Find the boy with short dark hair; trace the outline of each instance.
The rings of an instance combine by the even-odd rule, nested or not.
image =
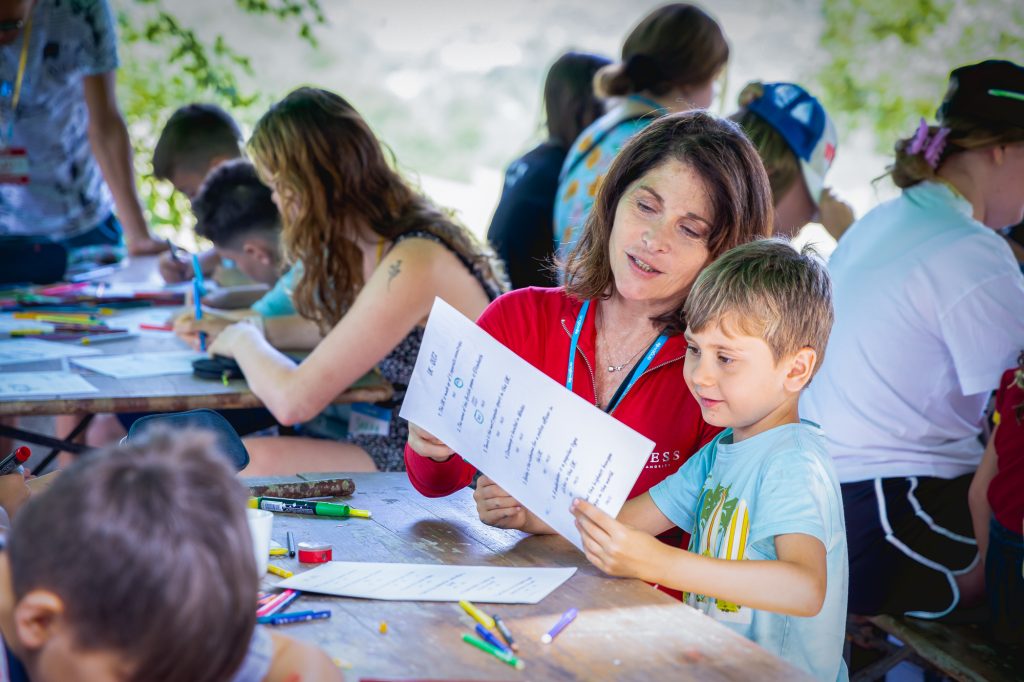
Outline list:
[[[213,104],[193,103],[179,108],[171,115],[160,134],[151,159],[155,178],[170,181],[176,190],[193,200],[209,172],[224,162],[243,156],[243,137],[238,125],[227,112]],[[171,253],[162,255],[159,261],[160,274],[169,282],[185,281],[192,276],[191,262],[184,262]],[[215,251],[211,250],[198,255],[204,275],[212,275],[220,260]]]
[[[152,161],[154,177],[170,181],[176,189],[190,198],[194,197],[206,175],[220,163],[243,156],[243,140],[241,132],[237,124],[228,113],[216,105],[203,103],[193,103],[181,107],[172,114],[161,132],[154,150]]]
[[[255,629],[255,603],[259,583],[245,510],[247,493],[223,458],[215,453],[212,438],[203,435],[157,432],[142,440],[87,456],[62,473],[49,489],[30,500],[17,515],[0,560],[0,631],[33,682],[80,680],[139,682],[268,681],[290,679],[340,680],[340,673],[320,650]]]
[[[213,297],[205,302],[214,307],[245,307],[252,303],[253,311],[264,317],[295,314],[290,297],[291,275],[282,276],[283,259],[280,242],[281,218],[272,197],[272,190],[262,183],[253,164],[244,158],[222,163],[210,172],[192,202],[197,234],[211,241],[220,257],[231,260],[240,271],[258,284],[272,287],[270,291],[263,290],[256,296],[250,290],[248,300],[235,294],[230,304]],[[242,287],[242,295],[248,291]]]
[[[821,363],[833,319],[830,280],[823,264],[810,255],[798,253],[784,241],[773,239],[747,243],[724,254],[700,274],[685,304],[687,351],[683,374],[709,425],[729,427],[685,463],[681,469],[648,492],[627,502],[616,520],[581,499],[572,504],[588,559],[608,574],[634,577],[686,592],[685,601],[823,681],[848,678],[843,658],[848,570],[845,527],[838,482],[819,426],[799,420],[797,400]],[[689,552],[664,545],[653,537],[675,525],[691,533]]]

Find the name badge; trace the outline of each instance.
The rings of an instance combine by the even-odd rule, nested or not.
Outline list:
[[[367,435],[387,437],[390,432],[392,410],[368,403],[356,403],[351,406],[348,429],[349,435]]]
[[[0,184],[16,184],[23,185],[29,183],[29,162],[27,152],[24,148],[2,148],[0,151]]]

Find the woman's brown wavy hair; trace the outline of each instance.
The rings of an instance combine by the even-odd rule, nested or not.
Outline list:
[[[302,262],[302,270],[295,284],[293,299],[297,313],[318,323],[326,331],[343,317],[364,285],[362,253],[355,239],[367,227],[387,241],[414,230],[434,234],[483,276],[505,281],[503,268],[490,249],[480,244],[468,230],[407,184],[395,168],[394,154],[380,143],[360,114],[342,97],[322,89],[305,87],[295,90],[270,108],[257,123],[248,145],[252,157],[264,180],[276,189],[282,205],[282,245],[289,262]]]
[[[607,298],[614,283],[610,261],[609,244],[618,202],[633,183],[655,168],[672,159],[687,165],[703,179],[712,207],[712,226],[705,239],[710,263],[729,249],[757,238],[768,237],[772,234],[774,210],[768,176],[756,149],[737,124],[698,110],[660,117],[634,136],[616,155],[598,190],[595,202],[584,224],[582,236],[565,260],[565,291],[578,299]],[[653,319],[670,333],[680,333],[687,327],[682,310],[687,292],[681,292],[678,306]]]

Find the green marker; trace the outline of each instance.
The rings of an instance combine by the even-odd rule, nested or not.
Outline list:
[[[494,656],[503,662],[519,670],[524,669],[524,662],[512,654],[501,650],[493,645],[469,634],[462,634],[463,641],[481,650]]]
[[[256,502],[256,508],[272,512],[279,512],[312,515],[338,518],[353,517],[370,518],[372,512],[353,508],[347,505],[325,502],[311,501],[272,497],[257,497]]]

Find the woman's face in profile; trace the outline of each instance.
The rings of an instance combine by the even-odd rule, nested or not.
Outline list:
[[[689,165],[671,158],[651,170],[629,186],[618,202],[609,244],[610,263],[617,292],[627,300],[664,304],[666,309],[678,304],[708,260],[707,240],[714,218],[704,180]]]

